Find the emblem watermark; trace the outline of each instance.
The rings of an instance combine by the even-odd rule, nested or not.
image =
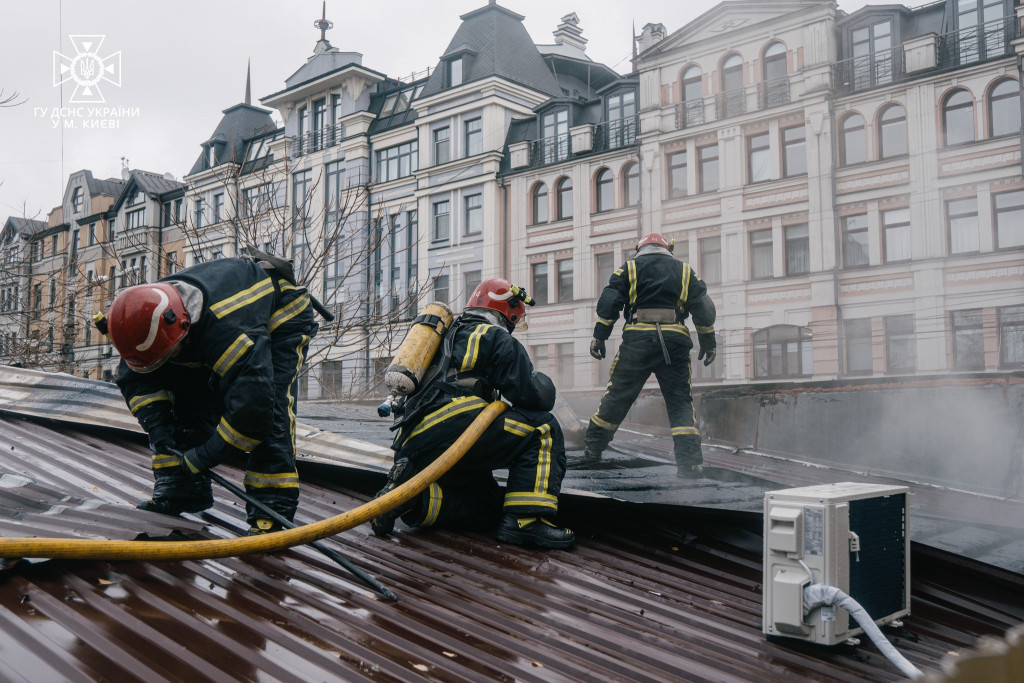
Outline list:
[[[107,103],[101,85],[105,83],[121,88],[121,50],[102,57],[100,52],[106,35],[68,35],[69,39],[75,50],[75,55],[69,56],[53,50],[53,86],[57,87],[70,81],[74,82],[75,88],[68,102],[71,106],[47,108],[35,106],[33,115],[39,118],[49,118],[53,128],[82,129],[104,129],[119,128],[123,119],[139,117],[140,111],[139,107],[113,106],[79,106],[84,105],[101,105]]]
[[[53,83],[54,88],[72,79],[76,85],[74,92],[69,100],[70,104],[87,104],[102,103],[106,101],[100,87],[101,83],[106,82],[121,88],[121,52],[118,51],[105,57],[100,57],[100,50],[105,39],[105,35],[69,35],[69,39],[76,52],[75,56],[68,56],[53,50]]]

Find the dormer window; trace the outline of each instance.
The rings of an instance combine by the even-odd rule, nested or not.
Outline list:
[[[215,148],[213,144],[210,144],[207,150],[207,157],[208,167],[212,168],[216,165],[215,152]]]
[[[448,79],[449,87],[455,87],[461,85],[464,81],[464,58],[460,56],[453,59],[448,62]]]
[[[82,187],[80,186],[74,189],[72,198],[73,212],[78,213],[82,211],[84,204],[84,193]]]

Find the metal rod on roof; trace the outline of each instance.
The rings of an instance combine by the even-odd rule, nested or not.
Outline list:
[[[327,547],[319,541],[314,541],[308,544],[346,569],[389,601],[398,601],[397,596],[373,577],[354,565],[342,555]],[[286,528],[293,528],[297,526],[275,511],[251,496],[216,472],[208,469],[207,474],[215,481],[227,490]]]

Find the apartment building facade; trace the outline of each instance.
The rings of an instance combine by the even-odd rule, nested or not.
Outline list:
[[[867,7],[848,16],[828,2],[725,2],[668,36],[661,24],[648,24],[640,38],[636,141],[615,151],[593,144],[620,110],[606,93],[602,123],[568,127],[566,155],[531,156],[531,149],[552,149],[559,137],[539,110],[530,140],[510,139],[506,180],[514,197],[510,223],[513,243],[523,245],[527,262],[513,269],[514,277],[548,297],[548,304],[533,311],[525,339],[539,364],[558,375],[560,388],[597,392],[607,377],[606,362],[591,361],[586,353],[597,299],[610,271],[629,257],[639,235],[657,231],[676,241],[675,253],[693,264],[718,306],[719,355],[711,372],[694,362],[694,382],[748,382],[1018,369],[1024,360],[1021,177],[1019,38],[1021,10],[1009,2],[996,4],[951,0],[912,10],[896,6]]]
[[[593,361],[587,353],[596,300],[610,273],[630,256],[639,237],[655,230],[674,240],[676,256],[692,262],[719,307],[719,360],[708,368],[694,363],[694,383],[731,383],[1003,370],[1024,367],[1024,186],[1020,175],[1020,7],[1004,2],[947,0],[915,9],[871,5],[847,16],[831,2],[728,0],[672,33],[656,22],[644,26],[630,75],[591,61],[577,14],[563,16],[552,45],[535,44],[516,13],[492,3],[467,14],[432,70],[400,80],[364,66],[361,55],[331,47],[323,30],[312,55],[276,93],[229,108],[182,184],[140,171],[113,182],[72,176],[63,205],[27,234],[9,223],[4,239],[39,244],[33,272],[69,272],[70,260],[100,298],[74,298],[73,320],[102,309],[118,288],[206,260],[235,255],[247,243],[294,259],[298,276],[339,319],[324,327],[312,351],[303,391],[309,398],[367,391],[424,301],[443,300],[457,309],[482,278],[504,274],[539,299],[521,336],[538,366],[552,374],[563,392],[596,393],[606,382],[610,360]],[[80,327],[68,348],[66,307],[35,320],[36,335],[55,335],[54,348],[88,362],[90,376],[107,376],[115,363],[96,336]],[[50,299],[35,283],[18,290],[25,305]],[[118,183],[95,193],[97,182]]]

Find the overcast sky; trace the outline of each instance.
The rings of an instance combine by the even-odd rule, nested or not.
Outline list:
[[[174,2],[144,2],[121,0],[37,0],[4,3],[0,11],[0,85],[4,97],[17,92],[24,105],[0,110],[0,221],[13,214],[40,218],[61,201],[68,174],[81,168],[91,169],[97,177],[119,177],[123,156],[133,167],[183,177],[220,119],[222,110],[243,100],[247,60],[252,60],[252,102],[283,88],[284,80],[309,58],[319,34],[312,23],[321,16],[321,0],[178,0]],[[483,5],[487,0],[380,0],[369,2],[327,0],[327,18],[335,22],[327,37],[339,49],[363,53],[363,65],[398,78],[434,66],[459,25],[459,16]],[[671,33],[718,3],[711,0],[684,3],[672,0],[501,0],[500,4],[526,17],[524,24],[536,43],[553,43],[552,33],[563,15],[576,11],[591,58],[625,73],[630,67],[630,26],[660,21]],[[77,52],[71,35],[105,35],[97,54],[102,58],[121,52],[121,87],[101,81],[99,90],[106,103],[70,105],[75,82],[54,88],[54,51],[73,59]],[[54,125],[53,109],[60,106],[137,108],[138,115],[117,117],[117,129],[84,128],[85,120],[75,120],[73,129]],[[844,0],[839,6],[849,12],[865,4],[860,0]]]

